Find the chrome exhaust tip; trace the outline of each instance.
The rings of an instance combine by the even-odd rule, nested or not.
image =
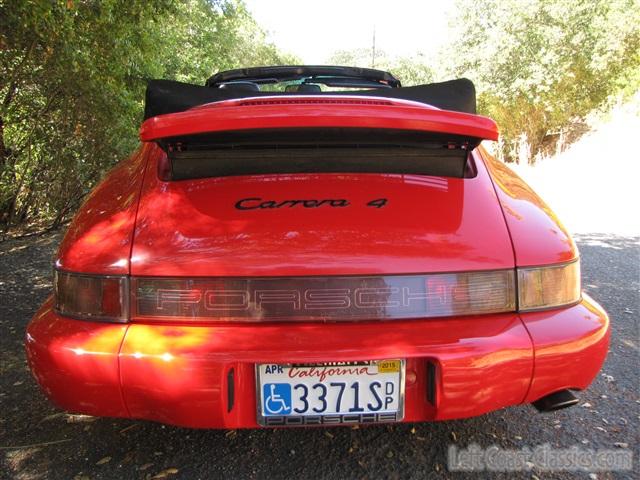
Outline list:
[[[578,399],[569,390],[565,389],[548,395],[541,398],[534,402],[533,405],[539,412],[551,412],[572,406],[578,404]]]

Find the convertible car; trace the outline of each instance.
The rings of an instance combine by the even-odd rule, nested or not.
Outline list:
[[[89,415],[143,419],[196,428],[229,428],[432,421],[471,417],[513,405],[532,404],[540,411],[551,411],[577,403],[573,392],[587,388],[603,364],[609,343],[609,319],[601,307],[581,291],[579,254],[573,241],[551,210],[518,176],[490,155],[480,142],[498,140],[498,129],[493,120],[477,115],[474,85],[467,79],[404,88],[389,72],[350,67],[294,66],[250,68],[217,73],[201,87],[162,79],[149,82],[139,150],[115,167],[89,196],[65,235],[54,264],[54,291],[28,325],[25,343],[31,370],[46,395],[60,408]]]

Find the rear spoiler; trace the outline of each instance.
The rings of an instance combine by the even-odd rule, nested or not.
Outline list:
[[[274,96],[237,99],[207,104],[182,112],[151,117],[144,121],[140,130],[141,141],[156,141],[164,148],[178,139],[183,143],[190,137],[213,133],[260,129],[357,128],[412,131],[455,136],[455,143],[467,143],[470,148],[474,148],[483,140],[498,140],[498,131],[496,123],[487,117],[439,109],[415,102],[369,96],[297,96]]]

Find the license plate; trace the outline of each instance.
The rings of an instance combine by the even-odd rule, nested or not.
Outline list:
[[[405,360],[391,359],[389,360],[350,362],[334,362],[319,364],[260,364],[256,366],[257,382],[258,423],[263,426],[397,422],[404,418],[404,388]]]

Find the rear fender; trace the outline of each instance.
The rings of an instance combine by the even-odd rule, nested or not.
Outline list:
[[[544,202],[520,177],[503,163],[491,156],[481,145],[477,150],[491,178],[501,205],[513,245],[516,264],[518,267],[543,265],[570,262],[578,257],[578,250],[572,238],[553,211]]]

